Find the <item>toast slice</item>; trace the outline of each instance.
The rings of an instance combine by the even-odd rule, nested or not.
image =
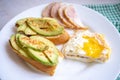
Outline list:
[[[46,64],[43,58],[43,61],[41,58],[42,62],[39,61],[30,56],[31,53],[27,52],[25,52],[27,51],[22,48],[24,47],[22,47],[18,44],[18,40],[17,42],[16,39],[14,35],[13,35],[9,41],[10,46],[11,46],[13,51],[22,59],[26,62],[33,66],[34,67],[38,70],[39,70],[52,76],[54,75],[56,67],[58,63],[56,64],[51,63],[53,64],[49,63],[51,64]],[[58,51],[58,60],[62,60],[60,58],[64,59],[62,58],[64,57],[63,54]],[[48,55],[47,58],[46,56],[42,56],[45,57],[46,57],[46,59],[50,60],[48,59],[50,59]],[[53,44],[48,44],[51,45]],[[42,55],[37,55],[40,56]]]
[[[54,44],[59,45],[57,44],[62,44],[68,41],[69,39],[69,35],[62,26],[60,26],[56,20],[52,18],[24,18],[26,19],[22,19],[18,20],[16,24],[20,24],[19,25],[17,28],[17,32],[21,32],[25,34],[26,35],[30,36],[37,35],[42,36],[48,39],[54,43]],[[35,28],[35,30],[30,27],[31,26]],[[34,24],[38,25],[35,27]],[[58,29],[55,28],[60,28]],[[28,24],[29,22],[29,26]]]
[[[40,63],[32,59],[26,57],[22,55],[16,50],[12,48],[15,53],[22,59],[26,62],[28,63],[38,70],[39,70],[50,75],[51,76],[53,76],[55,72],[56,66],[57,65],[53,66],[47,66]]]

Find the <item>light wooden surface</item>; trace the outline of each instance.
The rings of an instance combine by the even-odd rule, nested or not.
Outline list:
[[[25,10],[26,10],[32,7],[47,3],[55,1],[67,2],[81,4],[114,4],[120,2],[120,0],[0,0],[0,31],[2,29],[7,22],[18,14],[24,11]]]

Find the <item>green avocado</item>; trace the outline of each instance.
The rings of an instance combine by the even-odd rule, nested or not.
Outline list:
[[[23,24],[25,25],[22,25],[17,28],[17,32],[21,32],[27,35],[36,35],[37,33],[30,28],[27,24]]]
[[[26,27],[25,31],[24,29],[24,34],[29,35],[34,35],[38,34],[29,27]]]
[[[37,33],[32,30],[27,24],[27,22],[26,24],[27,19],[35,19],[33,18],[23,18],[25,19],[21,19],[16,22],[16,26],[18,26],[17,31],[17,32],[21,32],[27,35],[36,35]]]
[[[23,34],[27,26],[26,25],[25,23],[24,25],[22,25],[17,28],[17,32],[23,32]]]
[[[48,46],[42,41],[35,40],[30,38],[26,36],[21,34],[21,36],[20,34],[18,38],[19,40],[19,41],[23,48],[24,47],[32,48],[32,49],[41,51],[45,50]]]
[[[50,41],[42,37],[38,36],[34,36],[28,37],[22,34],[18,33],[16,34],[11,36],[10,41],[11,46],[22,55],[28,58],[32,59],[41,63],[45,65],[52,66],[56,65],[58,62],[58,57],[59,53],[57,49],[54,44]],[[32,41],[34,42],[34,41],[38,43],[34,44],[36,43],[33,44],[31,43]],[[37,50],[41,48],[40,47],[44,50]],[[28,41],[29,40],[31,41]]]
[[[10,43],[12,47],[13,48],[17,51],[22,55],[26,57],[26,58],[30,58],[36,60],[36,59],[40,62],[45,65],[51,65],[51,63],[50,62],[42,52],[36,51],[30,48],[24,48],[26,49],[21,48],[21,47],[18,41],[17,42],[16,44],[16,40],[18,40],[14,38],[19,38],[17,37],[21,34],[16,34],[18,35],[12,35],[10,39]],[[32,54],[33,53],[37,56],[35,57],[39,57],[39,59],[35,58],[34,57]],[[18,44],[17,45],[17,43],[18,43]],[[28,54],[29,54],[29,55],[28,56]],[[32,57],[31,58],[31,56],[32,56]]]
[[[32,59],[33,59],[45,65],[53,66],[53,65],[49,60],[44,54],[43,52],[37,51],[30,48],[27,48],[27,50]]]
[[[53,36],[58,35],[63,33],[64,28],[58,24],[58,23],[55,19],[47,18],[35,18],[37,19],[33,18],[35,19],[27,19],[27,21],[26,21],[30,28],[32,29],[37,33],[44,36]]]
[[[49,60],[52,64],[52,65],[56,65],[58,63],[58,59],[59,55],[58,57],[59,53],[58,50],[52,42],[42,37],[38,36],[33,36],[29,37],[35,40],[44,41],[44,42],[48,47],[49,48],[43,51],[44,54]],[[37,57],[36,56],[36,58],[37,58]]]
[[[22,55],[28,58],[29,58],[29,57],[24,50],[23,50],[18,46],[16,42],[15,35],[12,35],[10,39],[10,44],[12,47],[14,49],[20,53]]]
[[[21,19],[16,22],[17,30],[17,32],[24,32],[27,26],[26,27],[26,22],[27,18],[23,18],[25,19]]]
[[[28,18],[22,18],[24,19],[20,19],[16,22],[16,26],[19,27],[24,24],[25,24],[25,23],[27,19]]]

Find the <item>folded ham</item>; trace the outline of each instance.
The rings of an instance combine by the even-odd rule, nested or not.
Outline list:
[[[42,17],[51,17],[56,19],[57,21],[58,19],[59,24],[65,27],[65,28],[76,29],[87,29],[87,27],[83,25],[76,12],[73,6],[64,4],[60,2],[55,2],[51,3],[44,9],[42,13]]]
[[[45,9],[43,9],[42,13],[42,17],[50,17],[51,15],[51,9],[54,4],[56,4],[56,2],[52,2],[54,3],[50,3],[47,7],[46,5]]]
[[[75,26],[75,28],[82,28],[80,29],[88,28],[84,26],[81,21],[78,17],[78,16],[73,6],[69,5],[70,6],[65,7],[64,12],[65,16],[69,22]]]

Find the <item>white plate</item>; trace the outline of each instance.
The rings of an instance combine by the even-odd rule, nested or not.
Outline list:
[[[118,73],[119,73],[120,65],[120,60],[119,62],[120,54],[120,38],[119,34],[113,25],[104,17],[98,13],[85,7],[75,4],[73,4],[83,23],[91,27],[92,30],[96,32],[103,33],[105,36],[112,50],[111,57],[106,63],[100,64],[90,64],[82,63],[77,61],[67,60],[66,59],[61,62],[57,68],[56,71],[55,75],[51,77],[51,76],[33,70],[24,63],[19,57],[14,54],[10,47],[8,43],[8,41],[12,33],[13,34],[15,32],[16,28],[14,27],[16,20],[27,17],[40,17],[41,14],[40,13],[42,10],[46,5],[41,5],[30,9],[20,14],[7,23],[1,31],[0,34],[0,74],[0,78],[3,80],[114,80]]]

